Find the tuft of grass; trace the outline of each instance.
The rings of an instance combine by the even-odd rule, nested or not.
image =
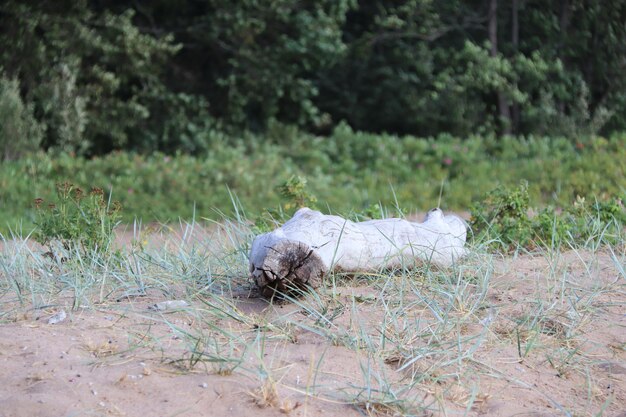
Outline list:
[[[531,208],[527,181],[522,181],[518,187],[514,188],[499,187],[489,192],[472,207],[471,229],[475,240],[486,244],[496,250],[514,251],[521,249],[550,248],[555,249],[568,242],[597,247],[601,244],[620,242],[626,223],[626,208],[619,197],[606,198],[602,201],[596,200],[590,203],[585,198],[577,196],[576,201],[559,209],[549,206],[542,209]]]
[[[117,201],[105,201],[103,189],[96,187],[92,187],[90,192],[86,193],[80,188],[69,182],[65,181],[56,185],[57,194],[56,199],[47,201],[39,197],[34,200],[37,216],[35,223],[36,227],[34,235],[35,240],[41,244],[49,247],[50,256],[63,259],[54,251],[57,242],[64,248],[68,250],[74,249],[82,252],[93,251],[106,252],[113,239],[113,230],[118,224],[120,218],[121,204]]]
[[[247,254],[256,228],[239,206],[236,217],[217,222],[182,222],[172,225],[133,223],[131,244],[121,248],[114,243],[96,251],[58,245],[52,258],[28,236],[1,237],[0,255],[0,321],[14,320],[48,308],[117,311],[120,317],[134,316],[140,324],[128,326],[126,346],[86,345],[97,361],[110,363],[114,358],[149,357],[176,373],[205,373],[241,382],[255,405],[287,413],[312,403],[354,407],[366,415],[417,415],[486,412],[499,395],[492,387],[523,387],[535,399],[547,402],[567,415],[615,411],[616,404],[598,386],[598,360],[624,354],[623,343],[616,339],[601,345],[593,334],[605,326],[604,320],[626,308],[626,246],[623,232],[593,225],[589,237],[581,240],[573,232],[536,247],[518,246],[506,255],[492,249],[505,243],[502,236],[489,236],[469,242],[469,255],[448,269],[436,269],[427,263],[349,276],[333,273],[319,291],[288,294],[282,302],[257,299],[247,273]],[[571,399],[556,399],[540,387],[535,387],[527,369],[543,369],[549,376],[583,386]],[[163,300],[186,300],[189,306],[175,311],[150,311],[144,306]],[[594,224],[597,213],[584,213],[585,224]]]

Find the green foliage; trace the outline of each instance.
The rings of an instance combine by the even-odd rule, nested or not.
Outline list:
[[[56,184],[57,198],[50,201],[39,198],[35,199],[35,205],[37,217],[35,223],[37,228],[33,237],[41,244],[50,246],[52,252],[52,243],[56,241],[61,243],[65,249],[77,249],[83,252],[106,251],[114,236],[113,229],[118,223],[120,218],[121,204],[116,201],[111,204],[105,200],[103,189],[95,187],[87,194],[80,188],[68,182]]]
[[[529,207],[569,207],[578,195],[590,201],[609,201],[612,196],[623,196],[626,189],[626,136],[580,138],[575,144],[565,138],[506,138],[472,137],[462,140],[446,135],[427,139],[355,132],[344,126],[335,130],[330,138],[310,136],[296,130],[273,128],[272,137],[249,136],[239,140],[215,135],[206,157],[184,155],[114,153],[101,157],[85,158],[62,154],[55,156],[38,154],[0,164],[0,228],[14,227],[23,219],[25,228],[35,220],[34,212],[28,208],[34,198],[54,199],[55,184],[69,178],[84,189],[92,184],[102,184],[105,189],[111,189],[124,206],[123,221],[132,222],[136,217],[165,222],[196,217],[218,218],[216,211],[233,214],[233,194],[250,219],[262,214],[265,207],[278,209],[285,201],[278,188],[293,176],[307,178],[305,193],[318,197],[318,207],[345,214],[358,213],[374,205],[422,211],[438,206],[445,210],[466,210],[486,193],[499,185],[510,187],[518,184],[521,178],[528,180]]]
[[[569,216],[555,210],[552,206],[548,206],[537,213],[532,219],[528,220],[529,224],[529,233],[532,239],[520,243],[527,247],[530,247],[537,244],[550,247],[571,237],[571,233],[576,222],[580,222],[585,217],[579,216]],[[581,242],[580,236],[576,236],[572,241]]]
[[[622,198],[618,197],[612,197],[601,201],[594,199],[590,202],[586,199],[579,196],[573,206],[568,209],[564,216],[569,221],[570,227],[568,234],[578,241],[586,241],[596,239],[601,235],[606,242],[616,242],[626,226],[626,210]]]
[[[307,179],[303,177],[294,175],[289,178],[289,179],[279,186],[279,190],[282,197],[286,199],[286,201],[283,206],[285,210],[290,211],[305,207],[314,208],[317,198],[308,191],[307,186]]]
[[[378,203],[376,203],[364,208],[361,212],[354,214],[357,221],[369,220],[374,219],[381,219],[386,217],[384,208]]]
[[[317,198],[312,194],[307,184],[307,178],[297,175],[293,175],[276,188],[281,197],[281,202],[277,208],[271,208],[265,207],[255,220],[255,232],[262,233],[270,231],[286,221],[299,209],[304,207],[315,208]]]
[[[215,69],[216,85],[226,96],[224,117],[235,125],[254,129],[262,127],[273,118],[298,125],[319,125],[324,123],[324,117],[313,102],[319,91],[311,75],[338,59],[345,48],[342,39],[341,25],[352,0],[330,0],[296,3],[290,0],[234,2],[227,0],[214,0],[209,3],[199,20],[205,24],[201,38],[204,45],[217,51]],[[197,39],[201,35],[191,32]]]
[[[0,64],[7,78],[17,83],[23,105],[43,129],[31,139],[35,143],[44,132],[40,147],[90,156],[121,150],[207,155],[217,137],[230,133],[251,140],[262,134],[268,139],[276,125],[287,124],[312,133],[330,134],[345,123],[356,131],[436,137],[445,134],[456,136],[544,135],[574,139],[598,134],[609,135],[626,130],[626,51],[623,40],[626,36],[626,3],[591,1],[499,2],[496,13],[489,13],[487,2],[414,0],[382,1],[330,0],[295,2],[288,0],[207,1],[203,2],[162,0],[146,3],[103,0],[98,2],[59,0],[52,2],[7,0],[0,4]]]
[[[71,152],[85,155],[91,145],[89,140],[84,136],[88,121],[86,109],[87,100],[77,92],[76,75],[78,70],[66,64],[61,64],[51,72],[49,80],[43,85],[38,92],[42,99],[40,103],[42,111],[45,115],[46,130],[54,136],[53,143],[49,143],[51,148],[59,152]]]
[[[490,192],[472,207],[471,228],[475,234],[486,233],[489,237],[498,239],[497,243],[508,247],[515,244],[526,246],[533,237],[532,223],[529,217],[529,203],[528,184],[524,182],[512,191],[501,186]]]
[[[44,147],[81,154],[103,153],[121,147],[132,149],[158,145],[149,142],[149,137],[163,129],[163,119],[170,119],[169,107],[179,108],[179,96],[168,93],[163,77],[165,63],[179,48],[168,35],[160,38],[141,33],[133,23],[134,12],[129,10],[116,14],[105,11],[97,13],[84,1],[57,1],[50,3],[9,1],[0,5],[0,64],[9,75],[18,79],[28,105],[34,107],[37,118],[46,128]]]
[[[472,207],[471,228],[476,240],[485,242],[494,249],[512,250],[521,247],[532,249],[537,246],[552,247],[563,242],[571,244],[583,244],[589,241],[600,240],[604,242],[615,242],[626,225],[626,209],[620,198],[616,197],[590,204],[582,197],[577,197],[576,201],[558,210],[551,206],[538,210],[531,210],[529,205],[528,184],[524,181],[516,188],[500,187],[490,192]]]
[[[0,71],[0,161],[15,159],[29,152],[33,152],[37,150],[42,139],[43,129],[35,119],[33,115],[33,106],[25,105],[20,94],[18,81],[15,79],[7,79]]]
[[[623,125],[624,77],[622,64],[608,65],[601,63],[600,55],[609,62],[625,55],[617,34],[626,35],[623,20],[626,16],[625,6],[595,2],[591,5],[557,2],[519,2],[519,11],[511,10],[511,3],[500,3],[496,15],[489,17],[485,3],[404,0],[390,4],[382,1],[362,2],[348,17],[344,30],[347,47],[346,56],[320,75],[320,107],[337,121],[344,120],[358,130],[425,135],[435,135],[445,132],[460,136],[501,133],[504,125],[517,134],[553,135],[575,137],[581,134],[595,134],[610,126]],[[492,47],[485,21],[495,18],[498,29],[495,54]],[[511,114],[509,120],[501,120],[497,95],[503,96]],[[599,52],[590,44],[603,38],[611,52]],[[519,21],[518,32],[514,34],[511,20],[515,13]],[[600,28],[594,23],[601,15],[609,24]]]

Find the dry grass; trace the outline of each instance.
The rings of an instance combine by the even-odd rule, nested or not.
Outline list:
[[[211,378],[208,387],[219,387],[224,380],[237,386],[237,402],[246,397],[250,406],[289,414],[322,412],[333,415],[392,415],[511,414],[529,412],[555,412],[566,415],[614,414],[626,407],[625,363],[626,246],[593,243],[583,246],[572,244],[506,257],[488,253],[476,246],[463,262],[447,270],[434,270],[426,266],[411,270],[387,271],[355,277],[331,276],[326,286],[315,293],[305,293],[279,304],[256,298],[247,277],[247,252],[252,233],[246,225],[236,222],[205,230],[194,224],[182,226],[180,234],[149,230],[150,240],[139,230],[134,238],[143,242],[126,250],[94,254],[90,259],[71,259],[61,264],[46,256],[27,239],[6,240],[0,252],[0,318],[6,327],[27,324],[42,310],[69,309],[76,343],[89,359],[87,363],[116,370],[117,386],[132,388],[141,380],[154,381],[166,374],[170,378],[195,378],[192,386],[204,388],[197,378]],[[190,306],[173,312],[148,310],[156,301],[185,299]],[[64,332],[63,324],[53,327],[37,324],[36,332]],[[28,386],[44,381],[34,373],[25,376]],[[0,350],[19,348],[5,337]],[[228,402],[224,393],[215,388],[216,401]],[[126,368],[139,361],[145,365],[139,369]],[[90,326],[79,327],[84,318]]]

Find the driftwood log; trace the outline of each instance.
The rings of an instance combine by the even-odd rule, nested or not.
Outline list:
[[[440,209],[432,209],[421,224],[397,218],[359,222],[353,222],[334,215],[328,215],[303,207],[296,212],[292,218],[279,228],[269,233],[261,234],[254,239],[250,253],[250,274],[264,295],[269,297],[277,293],[284,293],[294,288],[318,288],[322,283],[324,278],[330,271],[361,272],[414,266],[418,263],[429,262],[438,266],[449,266],[465,254],[467,224],[460,218],[453,215],[444,215]]]

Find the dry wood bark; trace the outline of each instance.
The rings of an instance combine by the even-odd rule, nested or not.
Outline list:
[[[429,262],[439,266],[449,266],[465,254],[466,224],[461,218],[453,215],[444,215],[440,209],[433,209],[427,215],[423,223],[416,223],[396,218],[358,222],[353,222],[334,215],[328,215],[303,207],[286,223],[274,231],[257,236],[253,242],[249,257],[251,277],[266,296],[271,296],[276,292],[284,292],[292,288],[318,288],[322,283],[324,278],[330,271],[361,272],[414,266],[417,263]]]

